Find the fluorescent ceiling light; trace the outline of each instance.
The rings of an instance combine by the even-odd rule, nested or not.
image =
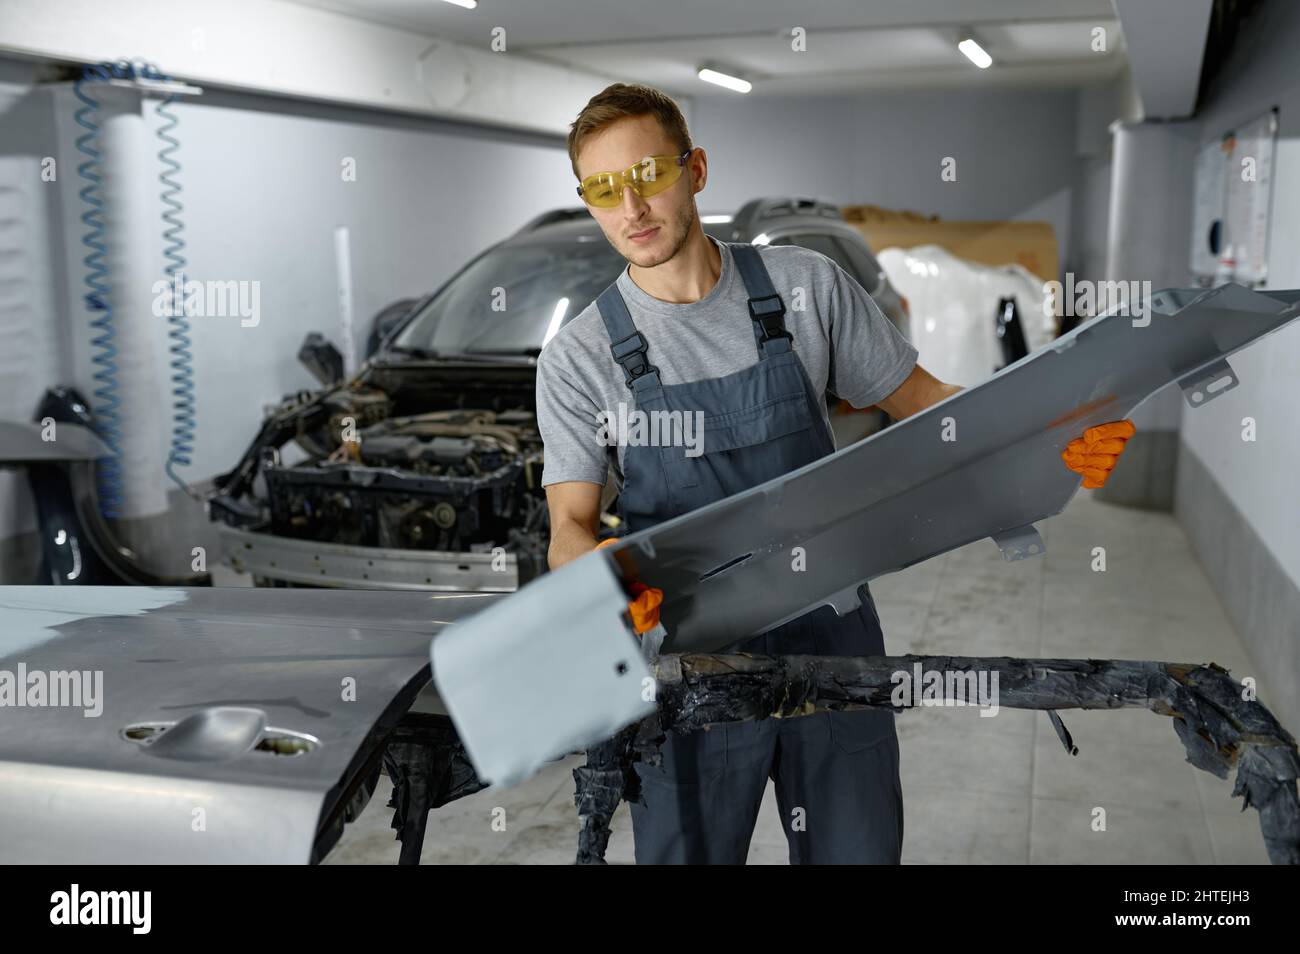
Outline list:
[[[733,218],[731,214],[710,214],[701,216],[701,224],[721,224],[731,222]]]
[[[958,42],[958,50],[980,69],[986,69],[993,63],[992,57],[972,38],[967,37]]]
[[[477,0],[445,0],[443,1],[449,3],[468,9],[475,9],[477,5]]]
[[[740,93],[747,93],[753,88],[751,83],[737,77],[708,68],[699,68],[698,75],[700,79]]]

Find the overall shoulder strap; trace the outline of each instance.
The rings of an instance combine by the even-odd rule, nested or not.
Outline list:
[[[615,362],[623,369],[627,386],[634,391],[659,385],[659,373],[657,367],[649,363],[647,356],[648,343],[645,337],[637,330],[615,281],[608,286],[597,299],[598,308],[611,342],[611,353]]]
[[[748,306],[760,357],[790,350],[792,336],[786,329],[784,322],[785,309],[783,301],[775,289],[757,248],[750,244],[736,243],[729,244],[735,264],[740,273],[748,294]]]

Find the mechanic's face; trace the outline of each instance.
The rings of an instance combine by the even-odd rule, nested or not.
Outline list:
[[[707,165],[703,150],[697,148],[691,154],[680,178],[664,191],[645,199],[630,188],[624,188],[621,205],[611,208],[587,207],[611,244],[628,261],[640,267],[650,268],[670,260],[681,250],[698,218],[694,195],[703,188],[707,175]],[[654,116],[647,115],[620,119],[589,139],[576,157],[580,179],[601,172],[625,170],[650,156],[681,154]]]

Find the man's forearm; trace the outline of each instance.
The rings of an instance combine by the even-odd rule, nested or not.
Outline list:
[[[937,387],[933,389],[931,397],[925,405],[926,407],[939,402],[962,390],[963,386],[959,385],[939,382]]]
[[[876,404],[888,413],[896,422],[911,416],[941,401],[963,389],[961,385],[949,384],[936,379],[917,364],[905,381],[891,394]]]
[[[549,567],[553,570],[594,549],[597,541],[593,530],[573,520],[566,520],[553,527],[548,554]]]

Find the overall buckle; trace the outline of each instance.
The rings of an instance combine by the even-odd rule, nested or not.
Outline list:
[[[748,303],[751,319],[759,324],[762,330],[761,340],[765,342],[782,337],[793,340],[792,334],[786,330],[783,320],[785,309],[779,293],[760,298],[749,298]]]
[[[611,345],[611,352],[615,361],[621,366],[625,374],[625,383],[630,387],[636,379],[658,369],[647,360],[648,342],[641,333],[638,331]]]

